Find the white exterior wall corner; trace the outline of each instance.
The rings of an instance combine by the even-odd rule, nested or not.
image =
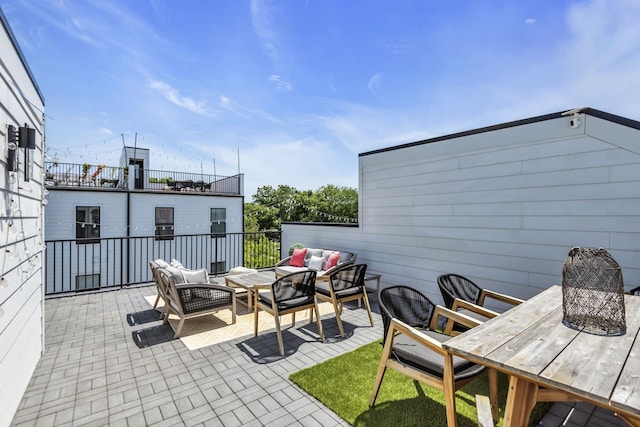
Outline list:
[[[44,311],[42,254],[43,230],[43,182],[42,178],[44,121],[43,116],[44,102],[15,40],[4,15],[0,10],[0,101],[0,135],[2,148],[0,182],[0,211],[2,215],[0,222],[0,249],[20,254],[18,258],[6,256],[1,261],[0,268],[6,287],[0,287],[0,389],[0,399],[2,406],[0,413],[0,425],[9,425],[19,404],[44,349]],[[31,172],[29,181],[25,180],[25,148],[17,148],[18,168],[16,172],[7,172],[6,154],[8,150],[8,124],[17,128],[26,124],[36,130],[36,149],[30,151],[31,160],[27,163]],[[9,220],[12,220],[17,233],[9,233]],[[11,199],[19,206],[19,211],[10,205]]]
[[[640,253],[640,130],[586,114],[582,114],[582,127],[571,129],[568,117],[561,117],[359,156],[359,228],[349,232],[328,230],[324,227],[283,225],[283,250],[295,241],[314,242],[320,238],[329,246],[350,248],[358,253],[358,262],[366,262],[371,270],[381,273],[383,285],[404,284],[419,288],[435,301],[443,302],[435,281],[438,275],[450,272],[468,276],[480,286],[528,299],[549,286],[561,283],[562,265],[571,246],[605,247],[621,265],[627,289],[640,284],[640,268],[637,263]]]

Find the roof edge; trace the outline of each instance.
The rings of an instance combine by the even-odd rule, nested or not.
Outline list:
[[[441,136],[380,149],[360,153],[357,157],[362,157],[375,154],[392,151],[447,140],[488,132],[529,124],[560,118],[567,112],[563,111],[504,123]],[[595,109],[586,107],[587,108],[581,108],[579,112],[603,119],[622,125],[640,130],[640,122]]]

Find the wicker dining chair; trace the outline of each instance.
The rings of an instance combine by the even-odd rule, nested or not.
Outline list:
[[[456,427],[455,391],[476,378],[485,370],[484,366],[475,364],[467,360],[450,354],[441,346],[451,336],[438,331],[438,317],[445,317],[449,323],[459,323],[469,327],[477,326],[481,323],[471,318],[436,305],[420,292],[407,286],[398,285],[384,288],[379,292],[379,303],[383,321],[384,337],[384,347],[369,403],[370,407],[374,406],[386,369],[390,368],[444,392],[445,398],[447,423],[449,427]],[[497,394],[497,373],[493,370],[489,370],[489,391],[494,419],[498,417]]]
[[[500,314],[494,310],[485,309],[485,300],[489,298],[513,306],[521,304],[523,300],[518,298],[481,288],[469,279],[461,275],[448,273],[438,276],[437,282],[446,307],[454,311],[459,311],[473,318],[482,322],[494,317]],[[456,328],[464,330],[466,328]]]
[[[316,295],[318,299],[332,303],[334,308],[340,336],[344,338],[344,331],[342,322],[340,317],[343,303],[356,300],[363,300],[368,314],[371,326],[374,326],[373,318],[364,281],[367,265],[365,264],[347,264],[340,267],[329,275],[329,281],[319,282],[316,283]]]
[[[274,316],[279,351],[281,356],[285,356],[280,323],[280,316],[292,313],[292,326],[295,326],[295,312],[311,309],[315,312],[320,339],[324,343],[324,337],[316,297],[316,272],[312,270],[305,270],[283,276],[275,280],[271,285],[254,287],[254,296],[255,300],[254,307],[254,336],[258,336],[258,320],[260,310],[264,311]]]

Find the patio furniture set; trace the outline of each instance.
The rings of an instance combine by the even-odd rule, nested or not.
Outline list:
[[[260,310],[274,316],[279,351],[281,356],[285,355],[280,324],[280,316],[292,314],[292,326],[295,326],[295,312],[309,310],[310,322],[315,314],[320,340],[324,342],[324,337],[318,309],[318,300],[329,302],[333,305],[340,336],[345,337],[341,316],[343,303],[353,301],[364,302],[372,327],[374,323],[365,285],[366,264],[354,264],[355,256],[350,256],[344,263],[324,269],[330,274],[323,274],[323,280],[317,280],[317,271],[305,268],[298,271],[278,276],[275,271],[265,271],[225,276],[225,285],[218,285],[213,278],[208,275],[206,270],[189,270],[184,268],[174,259],[171,264],[163,260],[149,261],[158,293],[153,308],[158,306],[160,300],[164,300],[161,315],[166,325],[170,315],[177,316],[180,320],[175,332],[175,338],[179,338],[185,319],[214,313],[220,310],[228,308],[232,310],[232,323],[236,322],[236,292],[247,295],[247,307],[254,312],[254,335],[258,336],[258,323]],[[379,275],[373,275],[373,280],[379,280]]]

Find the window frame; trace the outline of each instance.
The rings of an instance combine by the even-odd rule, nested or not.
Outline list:
[[[210,215],[211,233],[212,237],[218,235],[216,236],[223,235],[227,233],[226,227],[227,217],[226,212],[226,208],[210,208]],[[221,227],[222,231],[215,229]],[[218,214],[222,213],[222,215]]]
[[[174,240],[175,228],[175,212],[174,207],[155,207],[155,225],[154,229],[155,233],[155,241],[168,240]],[[171,212],[171,216],[170,221],[164,222],[159,221],[163,220],[162,215],[158,216],[162,211]]]
[[[80,206],[76,206],[76,244],[94,244],[100,242],[101,234],[100,226],[101,216],[101,206],[86,206],[82,205]],[[83,219],[79,219],[79,214],[83,211]],[[97,211],[97,223],[95,216],[92,214]]]

